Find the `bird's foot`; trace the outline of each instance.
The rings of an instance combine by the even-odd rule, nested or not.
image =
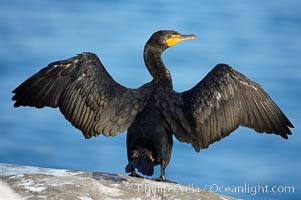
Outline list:
[[[155,178],[150,179],[152,180],[160,182],[165,182],[177,184],[177,182],[171,181],[167,179],[164,177],[160,177],[162,176]]]
[[[132,171],[130,175],[129,173],[129,176],[134,177],[140,178],[144,178],[144,177],[139,175],[136,171]]]

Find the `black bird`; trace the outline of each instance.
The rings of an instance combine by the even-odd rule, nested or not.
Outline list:
[[[160,164],[162,174],[155,180],[166,181],[165,170],[170,160],[173,143],[173,135],[181,142],[190,143],[197,152],[208,147],[212,143],[227,136],[240,126],[249,127],[260,133],[273,133],[287,139],[291,132],[289,127],[293,128],[293,125],[260,85],[252,81],[226,64],[218,64],[196,85],[191,89],[182,93],[174,92],[170,73],[162,61],[161,55],[167,48],[185,40],[195,39],[195,35],[182,35],[175,31],[164,30],[154,33],[147,42],[144,49],[144,58],[145,64],[153,78],[153,80],[136,89],[129,89],[119,84],[112,78],[96,55],[92,53],[83,53],[71,58],[51,63],[46,67],[42,69],[24,82],[13,91],[14,95],[12,99],[16,101],[13,107],[24,106],[32,106],[38,108],[48,106],[54,108],[58,107],[66,119],[70,121],[72,125],[81,130],[86,139],[102,134],[108,136],[114,136],[127,130],[127,142],[128,164],[125,169],[131,176],[139,176],[135,169],[144,175],[149,176],[153,174],[154,166]]]

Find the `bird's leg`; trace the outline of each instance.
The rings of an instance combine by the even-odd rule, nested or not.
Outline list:
[[[151,179],[157,181],[162,182],[177,183],[172,181],[171,181],[167,179],[166,179],[165,175],[165,171],[166,165],[164,163],[166,162],[162,161],[160,167],[160,177]]]
[[[128,175],[130,176],[140,178],[144,178],[144,177],[139,175],[134,168],[131,172],[132,173]]]

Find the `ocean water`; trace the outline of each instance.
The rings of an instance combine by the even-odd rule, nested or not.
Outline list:
[[[197,40],[184,42],[169,49],[163,55],[164,62],[170,69],[176,91],[184,91],[189,89],[202,79],[217,63],[227,63],[253,80],[260,83],[289,118],[296,128],[292,129],[293,135],[286,140],[274,135],[258,134],[248,128],[240,128],[226,138],[197,154],[190,145],[175,141],[171,162],[166,171],[167,178],[176,182],[196,188],[205,189],[244,199],[301,199],[301,193],[301,161],[300,157],[301,147],[300,119],[301,75],[301,2],[296,0],[280,1],[241,1],[237,0],[221,1],[197,1],[187,0],[183,2],[164,1],[69,1],[45,0],[11,1],[5,0],[0,2],[0,83],[1,87],[0,102],[0,162],[25,165],[117,173],[124,173],[124,168],[127,163],[125,139],[126,133],[111,138],[101,137],[85,140],[80,131],[71,126],[60,113],[58,109],[45,108],[37,109],[27,107],[13,108],[11,91],[27,78],[52,61],[68,58],[84,51],[91,51],[98,55],[114,79],[125,86],[136,88],[152,79],[145,67],[142,56],[144,44],[153,32],[162,29],[173,29],[185,34],[193,33],[197,35]],[[158,167],[154,176],[160,175]]]

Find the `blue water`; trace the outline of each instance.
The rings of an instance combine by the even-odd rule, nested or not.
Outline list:
[[[210,146],[208,150],[195,153],[191,146],[175,141],[172,158],[166,172],[168,178],[179,183],[214,191],[218,184],[223,194],[246,199],[301,199],[301,161],[300,157],[301,145],[300,121],[301,117],[300,101],[301,93],[301,2],[297,0],[278,1],[263,1],[259,0],[247,1],[232,0],[226,1],[170,1],[121,1],[41,1],[37,0],[15,1],[5,0],[0,3],[0,83],[1,87],[0,104],[0,127],[1,131],[0,148],[0,162],[38,166],[118,173],[123,173],[127,161],[126,156],[125,133],[113,138],[98,137],[86,141],[80,131],[72,127],[56,109],[13,108],[11,91],[28,77],[52,61],[63,59],[85,51],[89,51],[97,53],[115,80],[128,87],[136,87],[151,80],[142,58],[144,43],[154,31],[161,29],[174,29],[184,34],[193,33],[198,36],[197,40],[184,42],[169,49],[163,55],[164,61],[171,71],[176,91],[184,91],[194,86],[216,64],[220,62],[227,63],[262,85],[296,127],[288,141],[276,136],[257,134],[251,130],[242,127],[225,139]],[[228,186],[234,188],[245,185],[252,187],[266,185],[270,188],[277,185],[278,192],[258,192],[255,196],[250,192],[225,192],[222,188]],[[294,186],[294,191],[284,191],[284,186]],[[155,176],[159,174],[157,168]]]

